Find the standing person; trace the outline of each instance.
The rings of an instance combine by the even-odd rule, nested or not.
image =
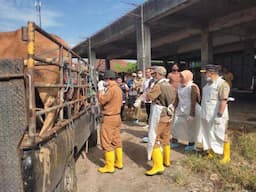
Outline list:
[[[193,82],[193,74],[190,70],[185,70],[180,73],[181,75],[181,83],[178,88],[178,95],[175,104],[176,105],[175,116],[172,131],[172,136],[177,139],[179,140],[188,141],[188,145],[186,146],[184,150],[186,151],[190,151],[194,150],[195,146],[194,145],[197,139],[198,133],[199,133],[200,123],[200,108],[199,104],[200,100],[200,91],[198,86],[194,83]]]
[[[173,87],[169,83],[167,79],[165,79],[166,71],[165,67],[156,67],[154,70],[156,80],[155,84],[151,90],[147,93],[147,99],[152,101],[151,108],[150,118],[149,123],[149,131],[148,154],[148,160],[152,157],[153,163],[153,167],[144,174],[151,176],[158,174],[164,173],[164,165],[168,167],[170,166],[170,125],[173,111],[168,112],[175,100],[176,95]],[[160,147],[161,145],[163,148],[163,157]]]
[[[142,88],[144,80],[143,73],[143,71],[142,70],[138,70],[137,73],[137,75],[135,79],[134,80],[134,85],[137,92],[137,99],[143,92],[143,86]],[[139,117],[141,110],[141,105],[140,103],[137,107],[136,105],[135,111],[135,115],[134,124],[139,124]]]
[[[98,91],[103,92],[101,93],[105,93],[106,87],[104,86],[105,84],[104,78],[102,74],[99,74],[99,81],[97,85],[98,87]]]
[[[177,92],[178,88],[178,87],[180,83],[180,76],[179,67],[177,63],[175,63],[174,65],[173,63],[172,70],[168,75],[168,78],[171,85],[172,83],[172,85],[175,89]]]
[[[130,115],[131,113],[134,109],[135,108],[134,105],[135,102],[137,97],[137,91],[135,87],[134,80],[135,79],[137,75],[136,73],[132,73],[131,77],[132,78],[128,80],[127,84],[129,88],[128,95],[128,107]]]
[[[230,88],[232,88],[232,82],[234,78],[234,76],[225,66],[223,69],[223,75],[224,81],[225,79],[228,84],[229,84]]]
[[[154,80],[151,74],[152,73],[152,69],[151,68],[147,68],[145,72],[145,79],[143,83],[142,88],[142,89],[144,95],[147,91],[148,92],[154,81]],[[147,116],[147,125],[148,123],[148,122],[150,114],[150,109],[152,101],[146,99],[144,100]]]
[[[122,120],[124,119],[124,111],[126,103],[126,101],[128,97],[129,88],[125,82],[123,82],[121,77],[118,77],[116,81],[120,88],[121,88],[122,92],[122,104],[121,111],[120,115]]]
[[[204,70],[200,71],[205,73],[205,76],[207,83],[203,88],[202,96],[201,111],[201,120],[202,126],[201,130],[202,138],[203,149],[208,151],[208,157],[212,158],[216,152],[216,154],[224,154],[223,159],[219,162],[226,165],[230,160],[230,142],[225,134],[228,122],[229,117],[228,116],[228,105],[227,105],[230,89],[228,83],[219,76],[219,69],[217,65],[206,65]]]
[[[99,92],[99,102],[102,107],[103,118],[103,122],[101,127],[100,134],[101,143],[102,147],[105,152],[105,166],[98,169],[99,172],[104,173],[112,173],[115,171],[115,167],[121,169],[123,168],[122,157],[122,145],[120,135],[121,122],[120,113],[121,108],[122,104],[122,91],[114,80],[115,78],[115,73],[109,70],[105,72],[104,78],[106,86],[106,91],[104,95],[102,92]]]

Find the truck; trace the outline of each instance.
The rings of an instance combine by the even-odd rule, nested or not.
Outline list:
[[[32,22],[28,22],[27,26],[21,29],[21,34],[22,42],[26,44],[27,58],[0,58],[0,170],[0,190],[6,192],[75,192],[77,189],[76,178],[75,163],[81,152],[89,146],[93,146],[97,144],[97,128],[99,125],[99,117],[100,111],[96,95],[97,87],[97,81],[95,77],[95,72],[92,66],[68,47],[57,39],[54,35],[51,35]],[[53,44],[58,48],[54,50],[58,56],[54,59],[40,57],[44,54],[35,52],[40,49],[40,43],[36,44],[38,34],[49,41],[48,45]],[[39,71],[48,70],[53,65],[57,71],[58,81],[52,82],[44,82],[43,77],[53,78],[50,72],[41,75]],[[48,126],[46,121],[51,116]],[[42,126],[47,128],[42,132]],[[42,97],[47,93],[47,97]]]

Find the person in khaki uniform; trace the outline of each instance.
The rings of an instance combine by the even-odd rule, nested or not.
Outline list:
[[[171,107],[174,102],[176,97],[175,88],[171,85],[169,83],[167,79],[165,79],[166,71],[165,67],[155,67],[154,70],[156,80],[155,84],[151,90],[147,93],[147,99],[152,101],[150,117],[149,122],[149,131],[148,154],[148,160],[152,157],[153,163],[153,167],[144,174],[151,176],[163,173],[164,171],[164,166],[169,167],[170,165],[170,127],[172,115],[168,109]],[[159,146],[163,146],[163,157],[161,151]]]
[[[201,70],[201,72],[204,72],[207,83],[203,88],[202,96],[201,111],[201,123],[202,127],[201,128],[202,142],[204,150],[208,150],[208,157],[213,159],[214,154],[223,154],[223,159],[219,162],[224,165],[230,161],[230,142],[225,134],[227,127],[229,117],[228,114],[228,105],[227,105],[230,89],[228,83],[219,76],[219,69],[218,65],[206,65],[204,70]]]
[[[105,166],[98,169],[99,172],[104,173],[112,173],[115,171],[115,167],[119,169],[123,169],[122,156],[122,144],[120,136],[121,120],[120,114],[122,103],[122,92],[120,88],[114,80],[115,78],[115,73],[111,71],[106,71],[104,78],[107,89],[104,93],[99,92],[99,103],[102,105],[103,121],[101,128],[100,133],[101,146],[105,152]]]
[[[135,79],[134,80],[134,85],[135,89],[137,92],[137,100],[143,92],[143,83],[145,78],[143,76],[143,72],[142,70],[138,70],[137,73],[137,75]],[[141,111],[141,103],[139,106],[135,107],[135,118],[133,123],[137,125],[138,123],[139,125],[139,118]]]

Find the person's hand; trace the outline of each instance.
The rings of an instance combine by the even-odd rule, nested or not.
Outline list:
[[[214,119],[214,123],[218,125],[220,125],[222,123],[223,119],[221,117],[217,117]]]

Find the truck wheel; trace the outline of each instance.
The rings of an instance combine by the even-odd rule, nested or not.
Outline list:
[[[77,190],[77,181],[75,167],[75,161],[73,158],[72,161],[66,166],[63,179],[63,191],[66,192],[76,192]]]

